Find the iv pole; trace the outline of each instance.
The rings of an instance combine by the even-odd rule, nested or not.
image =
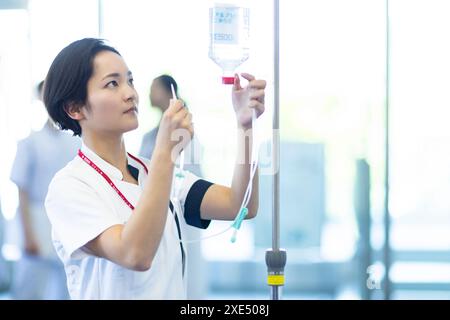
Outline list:
[[[267,279],[267,283],[271,288],[270,296],[271,300],[281,300],[281,288],[284,284],[284,268],[286,264],[287,255],[285,250],[280,248],[280,220],[279,213],[280,205],[279,201],[280,179],[280,146],[279,123],[279,34],[279,0],[274,0],[274,106],[273,117],[272,140],[272,160],[274,171],[272,187],[273,188],[272,205],[272,248],[267,250],[265,257],[268,272]]]

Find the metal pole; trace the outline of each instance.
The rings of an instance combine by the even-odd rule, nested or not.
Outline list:
[[[390,233],[389,193],[390,192],[389,185],[389,172],[390,166],[389,162],[390,158],[389,145],[390,124],[389,126],[390,96],[390,30],[389,7],[389,0],[386,0],[386,88],[385,119],[385,179],[384,224],[384,231],[385,239],[383,251],[383,259],[385,272],[384,276],[383,291],[385,300],[389,300],[391,297],[391,284],[389,275],[391,264]]]
[[[272,246],[274,250],[279,250],[280,246],[279,231],[279,226],[280,222],[279,217],[279,211],[280,207],[279,202],[280,167],[279,169],[280,158],[279,113],[279,103],[280,99],[279,94],[279,0],[275,0],[274,3],[274,101],[273,122],[274,138],[273,142],[274,146],[273,151],[273,158],[275,167],[275,171],[273,183],[273,215],[272,238]]]
[[[281,288],[284,284],[284,269],[286,262],[286,251],[280,248],[280,219],[279,212],[280,206],[279,202],[280,178],[280,147],[279,124],[279,48],[279,0],[274,0],[274,103],[272,136],[272,158],[274,167],[273,184],[273,195],[272,242],[272,248],[266,251],[266,263],[268,270],[267,284],[271,287],[271,300],[278,300],[282,297],[280,293]]]

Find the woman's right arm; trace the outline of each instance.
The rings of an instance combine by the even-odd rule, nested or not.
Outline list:
[[[112,261],[127,268],[139,271],[144,271],[149,269],[159,246],[163,233],[167,216],[174,166],[174,162],[171,157],[173,148],[177,145],[177,141],[171,141],[171,135],[175,130],[186,129],[192,137],[193,131],[190,113],[183,106],[179,99],[167,109],[162,118],[154,152],[150,163],[148,179],[137,205],[130,218],[125,225],[115,225],[106,230],[87,244],[87,248],[94,254]],[[181,146],[185,146],[189,141],[184,140]]]
[[[22,228],[24,240],[24,249],[27,254],[32,255],[38,255],[40,250],[31,218],[30,210],[29,193],[23,188],[19,188],[19,213],[21,220],[22,224]]]

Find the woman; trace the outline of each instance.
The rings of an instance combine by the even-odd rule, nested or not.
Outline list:
[[[174,168],[172,150],[184,148],[190,140],[173,141],[170,136],[177,131],[184,130],[193,135],[191,116],[180,100],[172,101],[162,118],[153,154],[150,161],[127,154],[123,137],[124,133],[137,128],[138,94],[134,88],[132,74],[120,54],[113,48],[96,39],[82,39],[71,44],[60,52],[52,64],[45,81],[44,101],[50,116],[64,130],[71,130],[82,138],[82,146],[77,157],[56,174],[49,187],[46,203],[47,212],[52,225],[53,240],[56,250],[66,269],[69,293],[73,299],[185,299],[185,278],[184,274],[185,254],[180,238],[179,220],[182,214],[188,224],[206,229],[211,219],[233,220],[239,209],[249,177],[250,165],[236,162],[231,188],[211,183],[185,171],[182,187],[177,197],[183,211],[178,217],[170,198]],[[266,83],[247,74],[243,74],[250,84],[243,89],[237,74],[232,96],[238,127],[246,130],[251,128],[252,107],[260,116],[264,111],[264,90]],[[256,215],[258,204],[258,178],[256,173],[253,183],[253,194],[248,206],[248,219]],[[239,148],[238,160],[245,158],[240,153],[248,154],[251,146],[247,145]]]

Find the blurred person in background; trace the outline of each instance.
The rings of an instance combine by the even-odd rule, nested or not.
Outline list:
[[[161,111],[161,115],[166,111],[172,98],[171,85],[173,84],[175,92],[178,98],[182,100],[179,95],[179,88],[177,83],[174,78],[168,75],[161,75],[154,79],[151,85],[149,98],[151,106]],[[185,149],[185,163],[184,168],[198,176],[202,176],[202,173],[200,163],[202,156],[202,148],[198,139],[194,136],[191,142]],[[159,128],[159,123],[158,126],[153,129],[144,135],[141,145],[139,155],[148,159],[151,159],[156,140],[156,138]]]
[[[69,299],[64,268],[57,256],[52,243],[50,223],[46,214],[44,204],[49,184],[56,172],[63,168],[75,155],[81,144],[80,139],[73,136],[56,128],[52,121],[49,117],[41,131],[32,132],[29,136],[18,143],[16,156],[14,161],[10,178],[17,185],[19,193],[19,202],[18,213],[20,221],[23,242],[22,247],[22,255],[13,273],[11,295],[12,299],[49,299],[54,300]],[[37,87],[38,99],[42,101],[44,83],[42,80]]]

